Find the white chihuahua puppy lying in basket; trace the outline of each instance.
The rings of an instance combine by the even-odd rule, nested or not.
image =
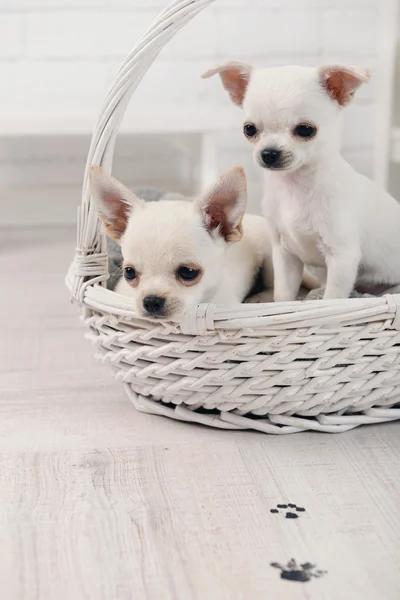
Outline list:
[[[352,99],[358,86],[369,81],[369,72],[363,68],[338,65],[331,65],[314,68],[293,66],[263,69],[257,69],[243,63],[231,62],[206,72],[202,77],[209,77],[218,73],[233,102],[244,109],[244,134],[253,145],[255,163],[264,169],[264,187],[263,210],[269,226],[273,249],[274,283],[274,300],[279,301],[290,301],[296,298],[299,288],[304,264],[322,267],[326,272],[325,299],[347,298],[353,290],[375,293],[400,282],[400,205],[386,192],[364,176],[356,172],[339,154],[339,116],[341,111]]]
[[[108,235],[120,244],[123,257],[123,276],[117,285],[115,292],[134,298],[138,315],[153,319],[176,319],[190,307],[197,304],[210,302],[230,305],[242,302],[250,292],[256,277],[262,268],[266,288],[272,287],[273,279],[271,252],[266,221],[261,217],[245,213],[247,199],[245,173],[240,167],[234,168],[223,175],[207,193],[192,202],[176,200],[161,200],[157,202],[146,202],[140,199],[118,181],[97,167],[92,167],[90,175],[92,195]]]

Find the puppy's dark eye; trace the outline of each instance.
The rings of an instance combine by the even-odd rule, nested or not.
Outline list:
[[[316,127],[310,124],[306,123],[301,123],[294,128],[293,133],[296,137],[305,138],[311,138],[315,136],[317,131]]]
[[[194,281],[200,276],[201,270],[193,267],[183,266],[182,266],[178,268],[177,273],[177,277],[183,281],[184,282],[192,282]]]
[[[129,266],[124,268],[124,276],[127,281],[133,281],[135,280],[137,276],[136,272],[134,268]]]
[[[251,138],[255,137],[256,136],[258,132],[256,127],[254,124],[250,123],[246,123],[243,130],[246,137]]]

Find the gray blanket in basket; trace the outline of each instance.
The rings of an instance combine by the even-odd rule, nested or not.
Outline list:
[[[110,276],[107,283],[107,289],[114,290],[122,274],[122,264],[123,260],[120,247],[116,242],[107,237],[108,243],[108,263]],[[137,196],[147,201],[158,201],[162,199],[174,200],[179,199],[184,199],[183,195],[151,189],[137,189],[135,192]],[[314,300],[323,298],[324,288],[320,288],[313,290],[307,294],[301,293],[298,299],[310,299]],[[400,293],[400,285],[397,285],[382,292],[379,296],[386,294],[395,294]],[[352,298],[371,297],[374,295],[358,293],[355,289],[351,295]]]

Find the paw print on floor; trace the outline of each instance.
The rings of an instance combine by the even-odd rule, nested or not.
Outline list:
[[[320,578],[328,572],[316,568],[316,565],[309,563],[297,564],[296,559],[291,559],[285,566],[277,562],[271,563],[271,566],[280,570],[281,571],[280,576],[282,579],[300,582],[307,582],[314,578]]]
[[[304,507],[297,506],[296,504],[290,503],[284,504],[277,504],[275,508],[270,509],[271,514],[284,514],[286,519],[297,519],[302,513],[306,512]]]

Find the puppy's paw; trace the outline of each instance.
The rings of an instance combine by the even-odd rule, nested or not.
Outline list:
[[[314,289],[309,292],[304,299],[309,300],[318,300],[323,299],[323,298],[325,291],[325,287],[319,287],[321,288]]]
[[[266,303],[273,302],[273,291],[272,289],[270,290],[266,290],[253,295],[245,299],[245,303]]]

